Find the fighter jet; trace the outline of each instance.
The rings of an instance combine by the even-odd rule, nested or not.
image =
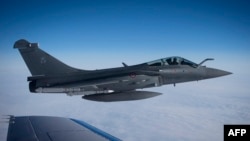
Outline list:
[[[70,96],[77,95],[83,95],[81,98],[96,101],[101,101],[105,102],[120,101],[136,100],[148,98],[160,95],[162,93],[138,90],[146,88],[157,87],[164,85],[180,83],[184,82],[195,81],[228,75],[232,72],[206,67],[201,65],[206,61],[213,60],[212,58],[208,58],[197,64],[184,58],[176,56],[164,58],[148,62],[130,66],[124,63],[122,67],[96,70],[85,70],[74,68],[65,64],[39,48],[37,43],[31,43],[23,39],[21,39],[15,42],[14,47],[18,49],[32,75],[26,79],[29,81],[29,90],[33,93],[65,93]]]

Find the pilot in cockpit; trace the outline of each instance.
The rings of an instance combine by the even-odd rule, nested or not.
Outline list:
[[[171,58],[167,58],[169,59],[166,59],[165,65],[171,65],[172,61],[171,63]]]
[[[172,64],[173,65],[178,65],[177,58],[174,58]]]

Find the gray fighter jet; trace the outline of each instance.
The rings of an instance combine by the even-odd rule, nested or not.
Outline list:
[[[117,101],[123,101],[143,99],[153,97],[161,94],[161,93],[137,90],[152,87],[157,87],[168,84],[173,84],[191,81],[195,81],[223,76],[231,74],[230,72],[207,67],[201,65],[205,62],[214,59],[209,58],[202,61],[201,63],[197,64],[181,57],[169,57],[156,60],[136,65],[129,66],[123,62],[123,67],[114,68],[97,70],[83,70],[74,68],[67,65],[40,49],[38,47],[38,43],[31,43],[23,39],[21,39],[15,42],[14,47],[18,49],[31,73],[33,75],[28,78],[30,92],[37,93],[65,93],[70,96],[75,95],[83,95],[82,98],[95,101],[102,101],[106,102]]]

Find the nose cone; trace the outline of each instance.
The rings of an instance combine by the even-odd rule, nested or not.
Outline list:
[[[223,76],[232,74],[233,73],[222,70],[211,68],[206,68],[206,78],[211,78]]]

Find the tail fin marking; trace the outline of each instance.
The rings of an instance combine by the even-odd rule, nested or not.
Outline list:
[[[19,39],[21,40],[16,41],[13,47],[19,49],[19,51],[26,64],[30,71],[33,76],[36,75],[54,75],[60,73],[70,73],[79,71],[79,69],[76,69],[65,64],[47,53],[42,50],[38,48],[38,43],[30,43],[27,41],[23,39]]]

